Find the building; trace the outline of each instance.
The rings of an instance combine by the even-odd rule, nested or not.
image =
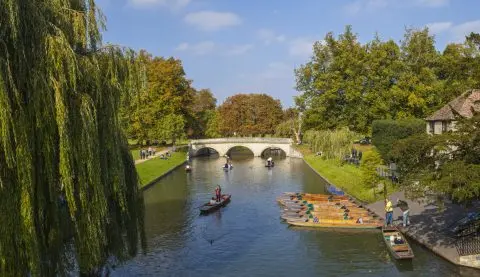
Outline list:
[[[426,118],[427,123],[426,128],[428,134],[441,134],[445,132],[451,131],[455,131],[455,126],[457,115],[468,118],[473,116],[472,109],[476,111],[480,112],[480,89],[473,89],[467,91],[458,97],[451,101],[446,105],[434,113],[430,116]]]

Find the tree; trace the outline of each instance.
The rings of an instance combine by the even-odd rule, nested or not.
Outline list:
[[[442,55],[435,49],[435,40],[427,29],[407,29],[400,46],[391,40],[383,42],[376,34],[374,39],[364,45],[360,44],[351,27],[347,26],[343,34],[335,38],[332,33],[327,33],[323,41],[315,42],[313,46],[313,56],[309,61],[295,70],[296,88],[301,94],[299,98],[303,100],[305,109],[302,113],[304,129],[330,129],[345,127],[367,135],[371,133],[371,124],[374,120],[387,119],[424,118],[459,95],[467,87],[471,88],[480,85],[480,56],[474,35],[461,45],[449,44]]]
[[[362,172],[363,184],[368,188],[372,189],[375,197],[375,188],[378,186],[380,179],[377,169],[382,164],[382,160],[380,155],[376,150],[371,150],[364,153],[360,167]],[[384,185],[384,192],[386,195],[385,187]]]
[[[145,87],[141,90],[134,100],[130,102],[124,101],[123,112],[124,126],[127,126],[127,130],[130,137],[138,139],[140,143],[146,140],[157,140],[162,138],[151,136],[159,134],[156,129],[159,122],[168,122],[162,119],[173,114],[182,116],[184,121],[190,123],[191,126],[184,124],[185,132],[195,124],[195,117],[192,108],[196,94],[195,90],[191,86],[191,81],[187,79],[181,61],[173,58],[154,57],[150,54],[142,50],[140,53],[139,61],[146,67],[146,76],[144,76],[146,83]]]
[[[309,130],[305,132],[304,141],[309,145],[310,149],[314,152],[322,152],[322,158],[329,159],[333,159],[342,160],[351,150],[354,138],[358,136],[357,134],[351,131],[347,128],[340,128],[332,131],[330,130],[323,130],[317,131],[313,130]]]
[[[407,29],[401,44],[401,58],[406,67],[403,70],[391,91],[392,97],[398,100],[390,107],[395,114],[395,118],[406,118],[410,117],[423,118],[437,109],[444,103],[440,102],[439,92],[441,91],[441,83],[439,82],[435,73],[439,60],[439,54],[435,48],[435,41],[433,36],[429,34],[428,27],[421,30]]]
[[[196,92],[194,100],[192,104],[193,122],[190,124],[191,132],[191,136],[196,137],[203,137],[206,135],[207,127],[209,122],[212,118],[212,113],[216,108],[216,100],[215,98],[209,89],[203,89]]]
[[[275,130],[275,135],[281,137],[291,137],[296,140],[297,144],[301,144],[303,135],[302,130],[302,124],[301,113],[298,109],[290,108],[284,111],[283,120],[280,124],[278,124]]]
[[[0,201],[0,276],[45,276],[66,275],[69,270],[68,262],[73,257],[82,276],[98,275],[109,257],[113,256],[123,260],[136,254],[139,236],[144,243],[143,226],[143,200],[138,188],[138,180],[133,160],[119,122],[119,107],[123,95],[138,92],[141,70],[134,61],[138,58],[133,51],[109,45],[102,45],[99,27],[103,26],[102,17],[93,0],[71,0],[25,1],[3,0],[0,4],[0,127]]]
[[[404,119],[402,120],[379,120],[373,121],[372,126],[372,143],[377,149],[381,155],[384,161],[388,162],[391,160],[391,156],[390,152],[394,143],[399,140],[418,134],[425,134],[425,121],[420,119]]]
[[[185,134],[185,120],[183,116],[178,114],[168,114],[157,121],[155,127],[150,130],[150,137],[157,138],[164,141],[171,140],[173,144],[179,139],[184,138]]]
[[[283,114],[281,105],[279,100],[274,100],[272,97],[265,94],[237,94],[226,99],[224,103],[219,108],[219,113],[220,117],[219,128],[220,133],[226,136],[231,136],[235,133],[242,136],[257,135],[274,134],[276,127],[282,119]]]
[[[480,173],[480,114],[476,113],[471,119],[459,118],[456,132],[435,136],[429,136],[425,134],[411,137],[399,141],[393,146],[392,155],[397,162],[402,176],[402,184],[408,192],[413,193],[413,196],[422,196],[426,193],[434,192],[449,196],[458,201],[463,202],[467,202],[480,196],[480,188],[478,180]]]
[[[207,123],[205,133],[205,135],[209,138],[218,138],[222,136],[219,132],[219,118],[220,116],[218,111],[216,110],[210,110],[206,112]]]

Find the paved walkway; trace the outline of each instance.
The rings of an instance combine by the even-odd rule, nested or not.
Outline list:
[[[410,221],[411,225],[405,228],[400,228],[407,236],[426,246],[434,252],[448,260],[456,264],[460,264],[459,254],[455,245],[455,240],[446,234],[446,230],[451,224],[464,217],[468,212],[479,211],[480,207],[480,203],[476,203],[474,207],[468,208],[458,205],[450,203],[445,203],[445,209],[441,212],[438,206],[430,201],[426,200],[414,201],[406,199],[403,192],[398,192],[391,195],[392,204],[396,204],[397,199],[407,201],[410,209]],[[385,219],[384,205],[384,201],[378,201],[366,207]],[[402,223],[397,218],[403,214],[399,208],[394,208],[394,225]]]
[[[163,154],[165,155],[168,152],[172,152],[170,147],[169,149],[165,149],[155,152],[155,155],[151,156],[150,156],[146,159],[141,159],[135,160],[135,164],[139,164],[149,160],[152,159],[156,158]],[[139,151],[141,150],[136,150]]]

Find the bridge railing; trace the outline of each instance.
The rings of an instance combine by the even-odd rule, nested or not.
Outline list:
[[[271,138],[249,137],[251,138],[245,137],[236,137],[234,138],[223,138],[209,139],[191,140],[190,143],[193,144],[211,144],[234,143],[255,143],[286,144],[292,144],[293,140],[290,138]]]

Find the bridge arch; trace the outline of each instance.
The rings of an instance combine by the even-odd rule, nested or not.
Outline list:
[[[268,146],[262,149],[260,153],[260,157],[268,158],[265,156],[281,156],[286,157],[288,154],[289,149],[285,149],[284,147],[274,146]],[[269,151],[276,152],[278,153],[268,153]]]
[[[219,155],[219,151],[217,150],[213,147],[206,147],[208,146],[200,148],[195,151],[194,156],[204,156]]]
[[[240,145],[240,144],[238,145],[233,145],[229,148],[228,149],[225,153],[226,155],[231,156],[231,151],[235,149],[235,148],[246,149],[254,156],[255,156],[255,154],[254,150],[253,150],[249,147],[245,145]]]

